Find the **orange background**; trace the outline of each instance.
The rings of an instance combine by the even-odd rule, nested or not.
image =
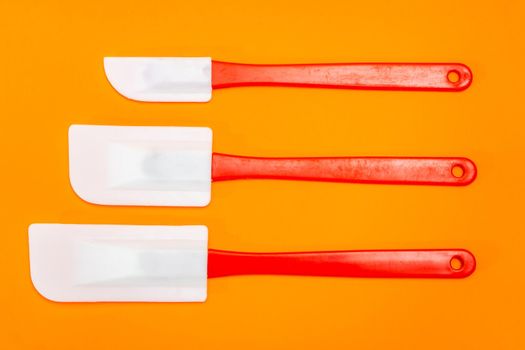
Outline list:
[[[1,310],[0,349],[182,349],[199,348],[408,349],[525,349],[524,320],[524,174],[524,5],[518,1],[261,1],[85,1],[2,1],[0,6],[1,70],[0,76],[2,221],[0,306]],[[466,248],[475,253],[479,266],[474,275],[464,280],[400,280],[248,276],[210,280],[206,304],[64,304],[47,301],[34,290],[29,277],[27,226],[34,222],[144,224],[208,224],[211,248],[254,251],[407,248]],[[67,128],[72,123],[99,124],[209,126],[214,130],[214,150],[225,153],[266,156],[379,155],[424,156],[467,156],[478,164],[479,178],[470,186],[462,188],[313,183],[288,181],[244,181],[215,183],[209,208],[106,207],[86,204],[73,193],[68,180]],[[217,90],[209,104],[150,104],[130,101],[117,94],[105,79],[102,62],[103,56],[210,56],[220,60],[251,63],[298,63],[379,61],[464,62],[474,70],[474,84],[463,93],[427,93],[278,88],[245,88]]]

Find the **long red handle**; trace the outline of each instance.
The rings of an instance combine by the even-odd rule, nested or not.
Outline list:
[[[361,63],[339,64],[311,64],[263,65],[243,64],[212,61],[212,88],[221,88],[243,86],[288,86],[342,88],[359,89],[406,90],[460,91],[465,89],[472,83],[472,72],[466,65],[451,63]]]
[[[324,158],[264,158],[237,156],[214,153],[212,164],[212,181],[240,179],[285,179],[317,181],[367,183],[446,185],[458,186],[470,184],[476,178],[476,168],[473,162],[465,158],[405,158],[383,157],[346,157]]]
[[[452,250],[397,250],[353,251],[304,252],[292,253],[248,253],[214,250],[209,250],[208,259],[208,278],[235,275],[260,274],[353,277],[382,277],[443,278],[459,278],[466,277],[474,272],[476,264],[475,258],[469,251],[460,249]]]

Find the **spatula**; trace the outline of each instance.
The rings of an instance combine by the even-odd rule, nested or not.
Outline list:
[[[152,127],[72,125],[69,130],[70,181],[75,192],[82,198],[91,203],[111,205],[186,206],[205,206],[210,202],[211,182],[238,179],[281,179],[388,184],[439,185],[460,186],[470,184],[476,176],[476,168],[473,162],[465,158],[414,158],[392,157],[340,157],[318,158],[269,158],[234,156],[212,152],[212,129],[201,127]]]
[[[153,102],[205,102],[211,99],[212,89],[243,86],[285,86],[359,89],[457,91],[465,90],[472,82],[472,74],[469,68],[463,64],[449,63],[361,63],[339,64],[302,64],[268,65],[243,64],[213,61],[208,57],[105,57],[104,62],[106,76],[114,88],[125,97],[135,100]]]
[[[471,253],[462,249],[436,250],[384,250],[272,253],[246,253],[218,250],[207,250],[207,226],[145,226],[111,225],[45,224],[32,224],[29,229],[30,266],[33,284],[40,294],[51,300],[63,302],[126,301],[202,302],[207,298],[207,278],[237,275],[260,274],[347,277],[416,278],[461,278],[469,276],[475,269],[475,259]]]

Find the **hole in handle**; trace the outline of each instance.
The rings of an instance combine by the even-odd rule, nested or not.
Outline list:
[[[453,271],[458,271],[462,270],[464,266],[464,262],[462,258],[458,256],[453,256],[450,260],[450,266]]]
[[[460,81],[460,75],[459,71],[455,70],[452,70],[447,73],[447,79],[450,83],[454,84],[458,84]]]
[[[452,175],[456,178],[460,178],[464,176],[465,174],[465,169],[462,165],[456,164],[452,166],[451,171]]]

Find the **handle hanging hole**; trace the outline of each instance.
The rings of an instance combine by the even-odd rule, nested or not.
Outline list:
[[[451,170],[452,175],[456,178],[460,178],[464,176],[465,172],[464,166],[458,165],[457,164],[453,166]]]
[[[455,84],[459,83],[460,79],[460,73],[456,70],[452,70],[447,73],[447,79],[450,83]]]
[[[458,256],[455,256],[451,258],[450,262],[450,266],[453,271],[460,271],[464,266],[464,262],[462,258]]]

